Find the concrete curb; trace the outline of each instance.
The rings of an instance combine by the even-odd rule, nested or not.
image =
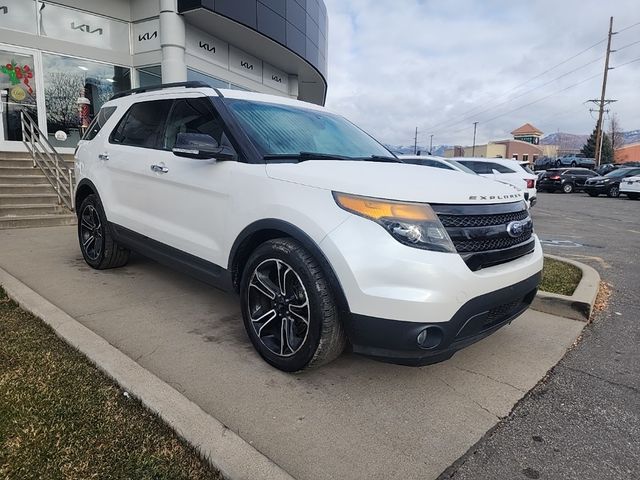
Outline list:
[[[581,269],[582,273],[582,277],[572,296],[561,295],[542,291],[538,291],[536,296],[531,305],[532,309],[550,314],[581,321],[588,321],[596,299],[600,283],[600,276],[594,268],[579,262],[558,256],[545,254],[546,257],[571,264]]]
[[[58,336],[87,356],[101,370],[116,381],[122,388],[136,397],[148,408],[155,412],[187,441],[199,449],[226,478],[242,480],[256,479],[273,480],[294,480],[284,470],[175,389],[144,368],[96,334],[42,297],[0,267],[0,283],[10,297],[23,308],[41,319],[53,329]]]

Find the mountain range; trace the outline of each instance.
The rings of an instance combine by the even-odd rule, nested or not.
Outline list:
[[[591,134],[574,134],[563,132],[556,132],[543,137],[540,142],[543,145],[558,145],[564,150],[581,149]],[[386,144],[385,146],[393,152],[397,154],[414,154],[414,145],[392,145]],[[632,130],[623,133],[624,144],[636,143],[640,142],[640,130]],[[439,145],[433,147],[432,155],[442,156],[447,148],[451,148],[453,145]],[[417,150],[422,152],[423,155],[428,153],[428,146],[418,145]]]

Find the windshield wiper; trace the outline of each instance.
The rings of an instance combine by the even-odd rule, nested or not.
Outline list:
[[[368,157],[361,157],[358,159],[368,161],[384,162],[401,163],[406,163],[396,157],[388,156],[372,155]]]
[[[267,154],[263,156],[263,160],[286,160],[290,159],[299,161],[300,162],[308,160],[352,160],[355,158],[337,154],[331,154],[315,152],[308,152],[304,151],[297,153]]]

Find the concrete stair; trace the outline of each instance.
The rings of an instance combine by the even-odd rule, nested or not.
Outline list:
[[[55,226],[72,225],[76,223],[76,216],[59,203],[55,190],[39,168],[34,168],[32,160],[28,154],[7,152],[0,152],[0,229]],[[66,166],[73,169],[73,158],[69,156],[64,156]]]

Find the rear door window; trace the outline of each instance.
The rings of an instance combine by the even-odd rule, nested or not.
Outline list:
[[[173,100],[155,100],[153,101],[141,102],[134,104],[120,121],[110,137],[110,143],[146,148],[158,149],[162,148],[164,133],[164,128]]]
[[[473,161],[458,160],[458,161],[472,170],[478,174],[491,174],[492,172],[489,162]]]
[[[491,162],[487,162],[489,170],[491,171],[487,173],[492,173],[494,169],[495,170],[500,173],[504,174],[513,173],[517,173],[513,170],[503,165],[496,163]]]

